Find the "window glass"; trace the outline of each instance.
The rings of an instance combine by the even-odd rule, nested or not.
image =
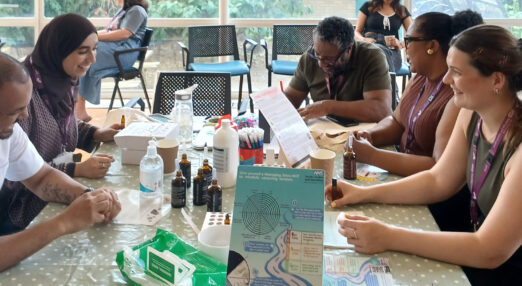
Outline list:
[[[453,14],[458,11],[467,9],[471,9],[480,13],[485,18],[495,18],[522,19],[522,2],[518,0],[441,0],[412,0],[412,13],[414,17],[424,13],[433,11],[442,12],[449,14]]]
[[[318,0],[314,1],[308,0],[259,0],[255,1],[251,0],[229,0],[229,12],[231,18],[273,18],[277,19],[292,18],[323,18],[329,16],[339,16],[349,18],[356,14],[355,9],[355,0]]]
[[[162,0],[154,1],[148,0],[149,6],[149,16],[156,18],[214,18],[218,17],[218,0],[180,0],[176,1],[168,0]],[[116,5],[116,1],[112,0],[92,0],[88,1],[68,0],[44,0],[45,4],[45,17],[54,17],[63,13],[74,12],[87,17],[112,17],[120,7]]]
[[[34,14],[34,0],[0,0],[0,17],[32,17]]]
[[[1,51],[10,55],[19,60],[23,60],[32,50],[34,45],[34,28],[30,27],[0,27],[0,34],[1,42],[6,44],[1,48]]]

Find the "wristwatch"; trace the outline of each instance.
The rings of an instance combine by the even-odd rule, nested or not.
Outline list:
[[[84,193],[82,194],[87,193],[94,191],[94,188],[90,187],[86,188],[83,192]]]

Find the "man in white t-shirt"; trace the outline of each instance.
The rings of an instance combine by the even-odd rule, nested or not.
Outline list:
[[[21,181],[26,187],[43,200],[51,202],[70,204],[62,213],[48,220],[17,233],[0,237],[0,271],[7,269],[41,249],[55,239],[63,235],[73,233],[103,221],[108,223],[119,213],[121,206],[114,192],[104,188],[92,190],[73,180],[64,173],[53,168],[45,163],[16,121],[27,117],[27,107],[32,97],[32,82],[24,67],[14,59],[0,52],[0,183],[6,178],[13,181]]]

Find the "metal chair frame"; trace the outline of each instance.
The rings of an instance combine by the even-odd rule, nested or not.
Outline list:
[[[117,64],[118,72],[106,76],[103,78],[111,77],[115,80],[115,85],[109,106],[108,111],[112,109],[115,97],[117,91],[123,108],[124,103],[119,86],[119,82],[123,80],[128,80],[136,78],[139,78],[144,92],[149,109],[151,112],[151,106],[148,94],[142,73],[143,65],[150,41],[152,36],[153,30],[149,28],[146,28],[145,35],[139,48],[116,51],[114,54],[114,58]],[[139,65],[137,69],[133,67],[125,69],[122,65],[120,59],[120,55],[131,53],[135,52],[139,52],[138,56],[137,61]]]

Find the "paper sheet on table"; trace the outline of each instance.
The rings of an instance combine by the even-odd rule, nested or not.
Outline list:
[[[131,189],[121,189],[116,191],[122,208],[118,216],[114,219],[114,223],[121,224],[132,224],[153,225],[163,217],[169,213],[171,208],[170,203],[170,199],[165,195],[163,200],[161,212],[157,210],[154,210],[152,206],[140,206],[140,191]]]
[[[255,104],[264,115],[278,140],[283,151],[290,166],[294,167],[309,158],[309,154],[318,148],[311,135],[307,126],[295,108],[281,91],[276,87],[271,87],[251,96]]]
[[[373,256],[371,257],[354,257],[347,255],[324,254],[324,263],[325,275],[324,273],[322,284],[328,286],[332,285],[361,286],[390,286],[395,285],[391,272],[388,259]]]
[[[321,148],[328,149],[334,151],[343,151],[345,142],[346,142],[348,137],[353,131],[358,130],[363,130],[372,128],[376,123],[360,123],[355,126],[345,127],[333,122],[329,120],[325,117],[320,118],[312,119],[308,121],[308,125],[313,138],[317,144]]]
[[[323,242],[324,246],[332,247],[337,248],[353,248],[353,245],[347,243],[347,238],[340,234],[338,230],[338,225],[337,221],[340,216],[344,216],[345,214],[362,216],[365,214],[360,211],[349,211],[345,212],[329,211],[325,211],[324,222],[324,240]]]

